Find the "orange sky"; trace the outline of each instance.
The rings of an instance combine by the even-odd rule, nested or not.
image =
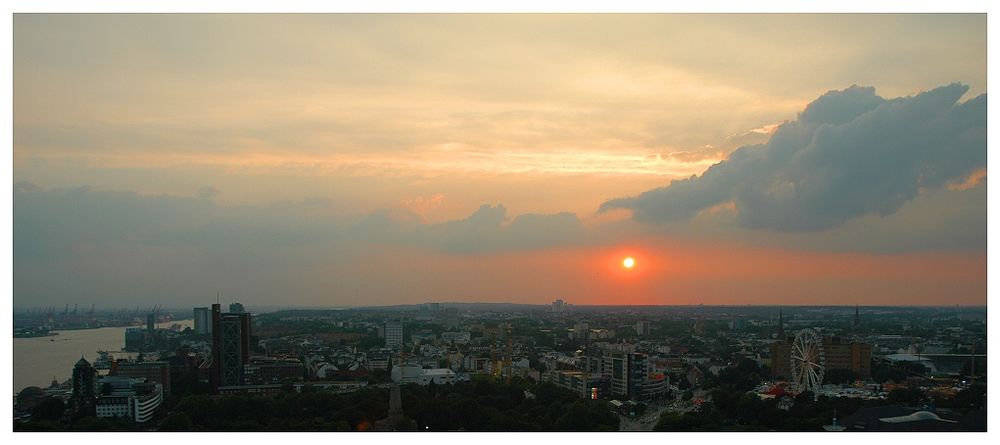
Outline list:
[[[13,39],[14,304],[202,305],[218,291],[249,304],[358,305],[454,300],[547,303],[556,298],[582,304],[986,304],[986,14],[583,14],[334,14],[244,15],[16,14]],[[631,254],[638,261],[634,270],[622,270],[621,259]]]

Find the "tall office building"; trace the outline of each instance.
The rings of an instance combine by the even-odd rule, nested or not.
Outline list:
[[[221,304],[211,304],[211,316],[212,348],[211,352],[212,360],[210,371],[210,384],[214,389],[221,385],[221,365],[222,361],[221,356],[222,351],[221,332]]]
[[[156,318],[154,313],[149,313],[151,314],[147,314],[146,321],[146,328],[148,333],[152,336],[155,332],[155,328]]]
[[[384,324],[385,346],[391,348],[397,348],[401,346],[403,342],[403,333],[402,324],[397,322],[387,322]]]
[[[236,302],[229,304],[229,313],[237,314],[241,314],[246,312],[244,306],[240,303]]]
[[[212,314],[209,308],[205,307],[201,307],[199,308],[194,308],[194,330],[196,334],[201,335],[212,334]]]
[[[610,388],[612,395],[627,397],[629,392],[629,352],[620,351],[606,350],[603,359],[603,364],[602,369],[604,376],[610,380]]]
[[[212,311],[212,355],[213,359],[212,370],[212,381],[213,387],[226,386],[234,386],[243,384],[244,365],[249,364],[251,336],[251,315],[247,313],[221,313],[221,308],[219,304],[212,304]]]

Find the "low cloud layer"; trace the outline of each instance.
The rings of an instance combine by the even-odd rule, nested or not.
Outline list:
[[[818,231],[837,227],[852,219],[871,214],[889,216],[923,192],[966,181],[970,176],[979,175],[986,166],[986,94],[958,103],[969,87],[955,83],[909,97],[886,99],[876,95],[874,88],[854,86],[845,90],[828,92],[808,105],[796,120],[781,124],[766,143],[741,147],[726,160],[711,167],[702,175],[672,182],[669,186],[650,190],[634,197],[615,199],[605,202],[599,210],[630,209],[639,222],[656,223],[688,220],[701,210],[722,204],[733,203],[740,226],[781,231]]]

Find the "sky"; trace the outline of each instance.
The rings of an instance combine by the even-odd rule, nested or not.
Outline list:
[[[576,304],[985,305],[986,299],[986,14],[751,14],[523,14],[14,15],[13,280],[15,308],[90,302],[100,307],[205,305],[221,292],[222,300],[254,305],[353,306],[455,301],[493,301],[546,304],[558,298]],[[624,257],[635,258],[635,268],[622,267]]]

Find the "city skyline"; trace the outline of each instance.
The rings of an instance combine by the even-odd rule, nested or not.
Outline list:
[[[147,306],[168,301],[177,306],[203,306],[220,289],[228,300],[254,305],[371,306],[451,301],[547,304],[557,298],[581,305],[986,305],[986,14],[793,15],[42,15],[14,15],[14,306]]]

